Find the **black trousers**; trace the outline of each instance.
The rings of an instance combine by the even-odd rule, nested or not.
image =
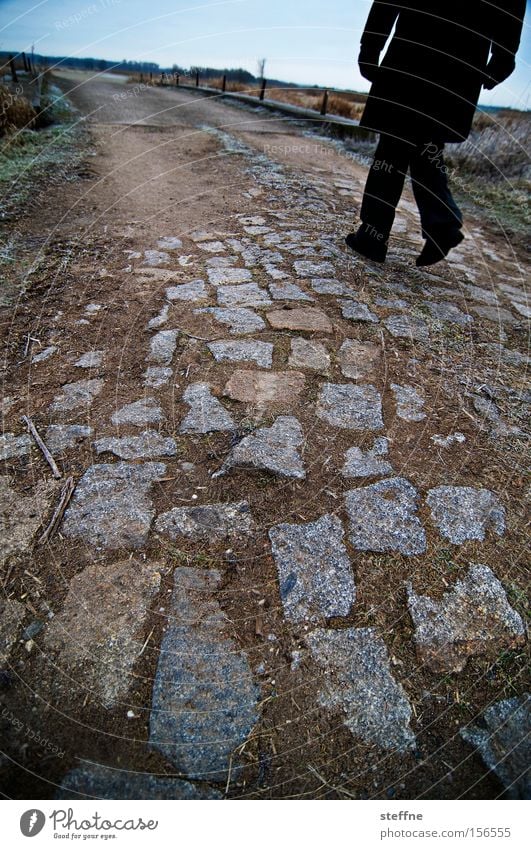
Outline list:
[[[372,235],[382,234],[386,241],[392,226],[397,205],[402,193],[406,175],[409,167],[415,199],[420,213],[423,238],[430,236],[435,239],[443,232],[461,229],[462,215],[454,200],[448,187],[447,172],[443,157],[444,145],[433,141],[416,145],[381,134],[365,187],[360,217],[367,230],[374,228]]]

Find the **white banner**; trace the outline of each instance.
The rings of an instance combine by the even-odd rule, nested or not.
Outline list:
[[[528,846],[529,809],[526,802],[490,801],[425,801],[421,802],[337,801],[235,801],[225,805],[207,801],[4,801],[2,821],[5,847],[42,847],[77,844],[121,847],[212,846],[219,849],[273,849],[279,844],[312,849],[334,846],[341,840],[346,848],[399,847],[519,847]]]

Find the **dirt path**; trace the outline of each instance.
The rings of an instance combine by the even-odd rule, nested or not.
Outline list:
[[[525,702],[525,442],[528,303],[524,268],[501,232],[471,220],[461,248],[427,275],[413,265],[421,244],[413,198],[406,194],[399,210],[388,264],[366,265],[347,251],[342,239],[354,223],[367,170],[339,145],[289,120],[177,91],[142,88],[71,73],[61,82],[88,123],[95,143],[91,180],[52,190],[47,204],[24,222],[26,237],[35,241],[30,294],[2,317],[7,339],[3,394],[2,483],[5,596],[1,603],[2,724],[11,737],[2,766],[4,794],[28,799],[73,795],[146,798],[492,798],[504,792],[521,793]],[[38,543],[62,489],[19,422],[22,414],[31,415],[75,492],[62,523],[47,543]],[[496,737],[503,721],[508,759],[494,774],[485,721]]]

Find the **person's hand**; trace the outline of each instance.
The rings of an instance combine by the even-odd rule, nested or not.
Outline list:
[[[513,56],[509,59],[504,58],[500,60],[493,57],[488,63],[483,75],[482,86],[488,90],[490,90],[500,84],[511,75],[515,68],[515,62]]]

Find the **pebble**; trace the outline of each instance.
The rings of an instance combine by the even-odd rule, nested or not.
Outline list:
[[[214,542],[229,537],[247,535],[251,533],[253,525],[250,507],[248,501],[243,500],[235,503],[227,503],[198,505],[191,507],[178,507],[160,515],[156,521],[155,528],[157,532],[167,535],[170,539],[175,540],[182,536],[195,540],[207,540]]]
[[[486,766],[495,773],[506,790],[506,794],[509,799],[528,800],[531,796],[531,780],[529,770],[531,759],[531,694],[526,693],[489,705],[480,717],[480,725],[471,724],[462,728],[460,732],[461,737],[478,751]]]
[[[224,798],[220,792],[206,785],[200,785],[171,777],[160,777],[144,771],[136,772],[131,769],[125,769],[121,761],[116,768],[100,764],[88,763],[71,770],[61,779],[56,779],[60,785],[54,796],[56,800],[86,799],[92,803],[95,799],[114,800],[211,800]]]
[[[165,438],[156,431],[146,430],[138,436],[114,437],[103,437],[92,443],[97,454],[109,452],[122,459],[144,459],[162,456],[175,456],[177,452],[177,445],[174,439],[170,437]]]
[[[168,319],[169,309],[169,305],[165,304],[157,315],[149,321],[147,327],[149,330],[158,328],[162,326],[167,323]]]
[[[267,313],[266,317],[270,325],[275,329],[282,329],[330,333],[333,331],[333,327],[326,313],[316,308],[310,307],[305,308],[295,308],[282,310],[278,310]]]
[[[373,323],[378,323],[379,319],[365,304],[351,300],[339,300],[342,314],[344,318],[352,320]]]
[[[90,438],[93,432],[91,427],[83,425],[52,425],[47,428],[44,441],[52,455],[61,453],[68,448],[72,448],[85,439]]]
[[[426,416],[422,409],[424,401],[413,386],[409,385],[399,385],[391,382],[390,386],[395,398],[397,416],[404,420],[414,422],[422,421]]]
[[[306,475],[302,460],[297,450],[303,443],[303,433],[300,424],[296,418],[291,416],[279,416],[271,427],[258,429],[250,435],[242,439],[230,453],[220,470],[212,476],[214,478],[224,474],[234,468],[265,470],[280,476],[304,479]]]
[[[173,371],[171,367],[151,366],[146,369],[144,377],[143,386],[155,389],[168,384],[173,375]]]
[[[92,403],[95,397],[100,394],[103,388],[104,384],[103,380],[97,379],[80,380],[73,383],[63,385],[61,392],[54,399],[50,407],[50,414],[60,414],[66,412],[70,412],[85,407],[89,407]]]
[[[260,690],[253,680],[248,658],[231,635],[232,625],[220,607],[216,597],[221,585],[221,573],[214,569],[198,569],[182,566],[174,572],[174,585],[153,688],[153,700],[150,718],[149,741],[185,777],[225,783],[230,772],[232,779],[237,781],[241,770],[237,750],[246,740],[259,720],[258,704],[260,699]]]
[[[427,307],[433,317],[439,320],[452,322],[464,327],[472,324],[474,320],[472,316],[463,312],[453,304],[449,302],[440,302],[438,303],[427,303]]]
[[[280,596],[286,618],[293,622],[315,621],[322,618],[348,615],[356,597],[356,589],[350,561],[343,541],[344,535],[343,527],[337,516],[325,515],[316,521],[303,524],[279,524],[272,527],[269,534],[279,577]]]
[[[188,386],[183,395],[183,400],[189,405],[190,410],[182,422],[180,428],[180,433],[194,433],[203,434],[216,431],[234,431],[236,428],[233,420],[229,413],[223,406],[211,393],[209,385],[205,383],[195,383]]]
[[[484,540],[487,529],[491,528],[499,536],[503,535],[505,530],[505,512],[496,495],[489,490],[470,487],[450,486],[440,486],[429,490],[426,499],[427,503],[431,510],[431,518],[441,534],[451,542],[457,545],[469,540]]]
[[[254,281],[253,283],[243,284],[235,286],[223,286],[218,288],[217,293],[217,299],[219,307],[265,307],[270,306],[272,302],[268,295],[267,291],[261,288]]]
[[[358,447],[353,447],[347,450],[345,457],[345,463],[342,469],[342,475],[345,477],[361,478],[366,477],[384,477],[394,473],[391,463],[381,458],[387,455],[389,442],[387,438],[383,437],[378,437],[374,442],[372,448],[365,451]]]
[[[324,278],[314,278],[310,280],[311,287],[317,294],[326,295],[352,295],[355,293],[351,289],[341,282],[336,279]]]
[[[521,617],[509,604],[505,590],[489,567],[481,564],[472,564],[463,579],[456,582],[452,589],[445,592],[440,601],[413,593],[412,585],[408,584],[408,607],[415,629],[414,637],[420,661],[435,672],[444,674],[462,672],[469,657],[487,654],[492,657],[525,643],[525,629]]]
[[[170,366],[176,349],[178,334],[178,330],[162,330],[155,334],[151,340],[150,345],[150,350],[147,359],[148,362],[155,363],[160,366]]]
[[[470,307],[472,311],[481,318],[491,321],[497,324],[506,324],[513,325],[517,323],[517,321],[513,315],[507,309],[497,306],[476,306],[474,305]]]
[[[130,558],[111,564],[91,564],[71,579],[67,595],[61,610],[48,625],[45,640],[47,651],[57,652],[61,669],[72,676],[78,674],[79,667],[83,666],[83,687],[107,709],[113,708],[125,699],[130,688],[135,682],[133,668],[142,650],[144,625],[153,599],[159,593],[161,581],[161,564],[154,562],[143,563]]]
[[[319,705],[333,712],[340,710],[344,717],[344,723],[354,736],[385,750],[407,750],[414,745],[415,739],[410,727],[412,710],[404,690],[391,673],[389,657],[385,643],[373,628],[350,628],[335,630],[322,628],[311,632],[306,638],[314,659],[323,671],[322,686],[319,696]]]
[[[306,380],[303,374],[295,371],[275,372],[268,373],[248,369],[244,370],[235,370],[224,388],[224,394],[234,400],[251,404],[263,405],[269,403],[283,403],[295,401],[304,389]]]
[[[435,444],[440,447],[446,448],[450,447],[455,444],[460,444],[465,443],[466,439],[465,435],[460,432],[455,432],[452,434],[450,434],[445,437],[441,435],[437,434],[430,437],[431,441]]]
[[[335,268],[331,262],[315,262],[303,260],[299,260],[294,263],[294,270],[297,276],[301,277],[312,278],[326,277],[333,276],[335,272]]]
[[[253,340],[237,341],[228,340],[211,342],[207,345],[215,360],[219,362],[225,361],[248,362],[254,362],[257,366],[270,369],[272,367],[273,345],[272,343]]]
[[[30,454],[32,445],[32,438],[28,435],[24,434],[20,435],[16,435],[12,433],[5,433],[0,436],[0,460],[5,460]]]
[[[180,249],[182,247],[182,243],[181,239],[175,236],[165,236],[158,240],[157,245],[163,251],[168,251]]]
[[[362,551],[386,552],[395,551],[405,555],[423,554],[426,549],[426,536],[421,523],[416,514],[418,509],[418,493],[411,483],[404,478],[394,477],[346,493],[346,507],[350,522],[350,541],[355,548]]]
[[[215,286],[219,286],[244,283],[252,281],[252,273],[247,269],[237,268],[228,266],[226,267],[209,268],[207,272],[210,283]]]
[[[99,368],[102,364],[104,355],[104,351],[99,350],[88,352],[83,355],[74,363],[75,367],[84,368]]]
[[[325,346],[320,342],[313,340],[308,340],[302,337],[296,337],[291,339],[291,353],[288,361],[288,365],[293,368],[305,368],[315,370],[323,373],[328,371],[330,367],[330,356]]]
[[[357,380],[361,380],[373,377],[380,372],[382,351],[379,345],[371,343],[357,342],[359,341],[348,339],[344,341],[339,350],[338,355],[340,370],[345,377]]]
[[[234,334],[244,334],[251,333],[265,329],[266,326],[262,318],[256,314],[253,310],[246,308],[220,308],[213,307],[196,310],[196,314],[206,313],[212,315],[218,321],[230,326],[230,332]]]
[[[196,279],[186,283],[166,288],[166,298],[170,301],[184,301],[197,302],[208,298],[208,291],[204,281],[200,279]]]
[[[144,252],[144,259],[145,265],[152,267],[168,264],[170,260],[170,255],[163,251],[152,250],[148,250]]]
[[[113,414],[111,420],[114,425],[127,424],[131,424],[137,426],[143,426],[147,424],[155,424],[163,421],[164,417],[162,410],[155,398],[151,397],[146,397],[132,403],[125,405]]]
[[[125,548],[134,549],[142,547],[146,541],[155,512],[149,497],[149,492],[154,482],[164,476],[167,467],[161,463],[150,462],[143,464],[133,464],[121,462],[113,464],[100,464],[89,467],[79,481],[71,501],[65,513],[60,532],[66,537],[82,539],[92,545],[113,549]]]
[[[287,282],[273,283],[269,284],[269,291],[273,300],[315,301],[314,299],[295,284],[285,281]]]
[[[52,345],[47,347],[39,353],[33,355],[31,359],[31,364],[37,364],[41,362],[45,361],[51,357],[52,355],[56,353],[58,349],[57,346]]]
[[[364,385],[324,383],[319,396],[316,415],[330,424],[339,428],[362,430],[378,430],[383,428],[382,409],[381,397],[375,387],[369,384]]]
[[[426,342],[429,338],[429,329],[427,324],[423,319],[409,315],[392,315],[382,321],[393,337],[406,338],[416,341]]]

